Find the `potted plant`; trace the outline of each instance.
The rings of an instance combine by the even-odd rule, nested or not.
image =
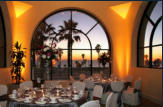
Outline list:
[[[22,70],[25,66],[25,64],[23,60],[23,59],[25,56],[25,48],[22,48],[22,45],[17,42],[19,41],[17,41],[14,46],[11,52],[11,65],[12,69],[11,70],[11,74],[12,80],[15,80],[15,83],[18,84],[19,84],[21,80],[25,80],[24,79],[21,75]]]

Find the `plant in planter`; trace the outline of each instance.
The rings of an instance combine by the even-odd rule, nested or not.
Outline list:
[[[106,63],[110,63],[111,61],[110,54],[108,53],[104,53],[106,52],[102,53],[99,57],[98,60],[102,65],[105,69],[105,67]]]
[[[22,48],[22,45],[17,42],[16,42],[11,52],[11,65],[12,69],[11,70],[11,74],[12,80],[15,80],[16,84],[19,84],[21,80],[25,80],[24,79],[21,75],[22,70],[25,66],[25,64],[23,60],[23,59],[25,56],[25,48]]]

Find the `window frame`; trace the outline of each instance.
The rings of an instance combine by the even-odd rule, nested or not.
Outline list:
[[[162,44],[153,45],[152,43],[153,43],[154,34],[157,28],[157,27],[162,20],[162,16],[159,17],[155,23],[154,22],[150,17],[150,16],[152,13],[152,12],[154,9],[157,3],[157,1],[151,2],[153,1],[149,2],[145,10],[141,19],[141,20],[138,33],[137,48],[137,67],[148,68],[158,69],[162,69],[162,66],[159,68],[153,66],[152,63],[152,55],[153,57],[152,51],[153,49],[151,48],[156,47],[162,46]],[[148,22],[150,22],[151,23],[153,27],[150,34],[149,46],[144,46],[145,36],[145,34]],[[144,60],[140,62],[141,57],[142,58],[144,59],[144,50],[145,48],[149,48],[149,67],[145,67],[145,65],[143,63],[143,66],[141,66],[142,64],[143,62],[144,63]],[[143,49],[143,54],[141,54],[140,50]]]
[[[84,33],[84,32],[81,34],[85,35],[85,36],[88,40],[90,42],[89,38],[87,34],[92,31],[92,29],[98,25],[100,25],[101,26],[103,30],[106,35],[107,40],[108,44],[108,49],[100,49],[103,50],[108,50],[110,52],[110,56],[112,57],[111,50],[111,42],[109,38],[110,37],[109,34],[105,28],[102,22],[97,18],[91,14],[83,10],[79,9],[61,9],[63,10],[59,10],[54,12],[46,17],[41,21],[40,22],[38,26],[36,28],[34,32],[35,32],[37,28],[43,21],[49,17],[58,13],[66,11],[70,11],[71,13],[71,19],[72,17],[72,12],[75,11],[82,13],[89,16],[90,17],[95,20],[96,20],[96,21],[95,25],[90,28],[91,29],[86,32],[88,33]],[[93,50],[96,50],[94,49],[89,48],[91,49],[73,49],[73,47],[71,51],[74,50],[90,50],[91,54]],[[109,70],[108,70],[111,76],[111,63],[109,63]],[[90,66],[91,70],[91,76],[92,74],[93,63],[91,67]],[[31,48],[31,57],[32,55],[32,46]],[[71,76],[72,74],[72,68],[74,67],[71,67]],[[33,75],[32,77],[32,71],[31,74],[31,81],[32,79]],[[31,72],[32,70],[32,63],[31,65]],[[62,49],[65,50],[69,50],[67,49]],[[52,72],[51,71],[51,76],[52,76]],[[92,61],[91,57],[90,60],[91,61]],[[71,61],[73,61],[72,58]],[[52,81],[52,77],[51,78]],[[32,39],[33,41],[33,38]],[[32,45],[32,42],[31,43]]]
[[[3,35],[2,34],[3,38],[3,41],[2,39],[3,43],[3,46],[1,47],[0,48],[3,48],[3,52],[4,56],[1,57],[5,57],[2,59],[4,59],[3,61],[3,65],[0,65],[0,69],[2,67],[6,67],[7,66],[6,59],[6,33],[4,19],[3,12],[1,6],[0,7],[0,19],[2,23],[2,27]]]

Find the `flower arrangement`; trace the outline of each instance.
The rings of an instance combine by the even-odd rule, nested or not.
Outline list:
[[[38,55],[40,56],[37,56],[44,60],[52,60],[53,59],[58,60],[58,49],[54,48],[56,47],[56,45],[52,47],[46,45],[42,46],[41,45],[41,50],[38,51]]]

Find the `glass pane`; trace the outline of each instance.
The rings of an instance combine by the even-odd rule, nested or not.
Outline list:
[[[145,33],[145,37],[144,46],[149,46],[150,36],[153,28],[152,24],[148,21]]]
[[[144,67],[149,67],[149,48],[144,48]]]
[[[67,79],[65,80],[69,79],[68,75],[69,76],[68,68],[67,53],[69,51],[65,50],[62,50],[63,54],[61,54],[61,55],[58,60],[59,61],[55,61],[55,59],[52,64],[52,79],[55,80],[64,80]]]
[[[74,40],[73,49],[90,49],[90,44],[88,40],[84,34],[80,34],[77,36],[80,36],[80,41],[75,41],[75,38]],[[75,36],[77,35],[72,35]]]
[[[95,49],[96,45],[99,44],[101,45],[101,49],[109,49],[108,45],[108,41],[107,36],[104,31],[102,27],[100,27],[102,26],[98,24],[94,29],[91,29],[93,30],[89,33],[88,34],[88,38],[89,36],[91,43],[92,41],[92,48]]]
[[[158,1],[158,2],[155,6],[151,14],[150,18],[155,22],[157,21],[160,16],[162,16],[162,1]]]
[[[90,50],[72,50],[72,59],[73,63],[72,61],[73,64],[71,65],[75,68],[80,67],[90,67]]]
[[[157,68],[161,68],[162,62],[162,46],[156,46],[158,47],[153,47],[152,50],[152,63],[153,67]]]
[[[78,24],[77,29],[79,29],[83,31],[85,33],[87,33],[91,28],[92,27],[98,22],[96,21],[92,18],[86,14],[76,11],[73,11],[72,13],[72,17],[73,21],[77,22]]]
[[[58,61],[54,61],[52,65],[54,68],[63,68],[68,67],[67,60],[67,52],[69,51],[65,50],[62,50],[62,53],[59,58]]]
[[[62,25],[63,26],[64,25],[64,21],[68,21],[70,18],[70,11],[62,11],[64,12],[60,12],[49,17],[45,20],[47,23],[48,24],[52,24],[53,27],[55,27],[55,30],[57,33],[60,28],[59,26]]]
[[[86,76],[89,76],[91,74],[90,69],[90,59],[91,61],[90,56],[90,50],[72,50],[72,68],[73,66],[72,71],[73,76],[75,79],[79,79],[79,75],[82,73],[86,74]]]
[[[63,40],[57,43],[56,44],[56,48],[67,49],[68,47],[67,48],[68,42],[67,40]]]
[[[162,44],[162,22],[161,20],[157,27],[154,33],[153,42],[152,46],[153,45]]]

